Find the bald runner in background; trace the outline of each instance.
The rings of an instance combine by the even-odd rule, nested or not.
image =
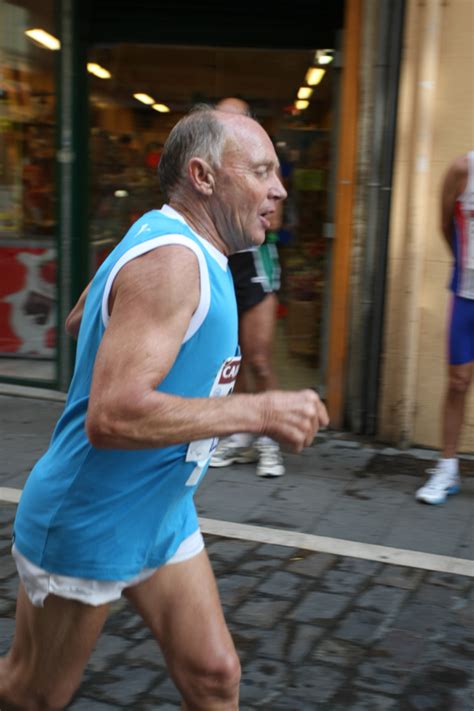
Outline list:
[[[239,342],[242,353],[242,362],[235,392],[261,392],[279,387],[273,363],[273,353],[278,303],[277,295],[280,285],[280,266],[277,248],[273,241],[281,222],[281,202],[271,217],[264,244],[237,252],[229,257],[229,264],[234,279],[239,319]],[[259,477],[277,477],[285,474],[285,467],[278,442],[267,436],[256,437],[249,433],[237,433],[221,441],[210,462],[210,467],[224,467],[236,463],[257,463],[256,472]],[[217,104],[217,110],[243,115],[250,116],[250,106],[244,101],[235,97],[227,97]]]

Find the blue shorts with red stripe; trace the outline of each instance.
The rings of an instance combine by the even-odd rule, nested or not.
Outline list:
[[[448,356],[450,365],[459,365],[474,361],[474,299],[469,299],[458,296],[454,294],[453,296],[451,317],[448,335]]]

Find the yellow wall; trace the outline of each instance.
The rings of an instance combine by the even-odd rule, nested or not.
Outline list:
[[[397,133],[393,199],[391,215],[385,342],[379,434],[381,438],[400,444],[414,443],[436,447],[440,446],[440,414],[445,385],[446,365],[446,327],[449,299],[447,286],[452,262],[439,230],[439,193],[441,180],[448,164],[457,156],[474,148],[474,0],[429,0],[422,4],[415,0],[408,0]],[[460,450],[474,450],[474,390],[469,401]]]

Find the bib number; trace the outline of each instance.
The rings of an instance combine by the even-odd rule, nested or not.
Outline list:
[[[228,395],[233,391],[240,366],[241,360],[241,356],[235,356],[225,360],[217,374],[208,397],[223,397]],[[186,462],[196,462],[197,466],[189,478],[186,484],[190,486],[196,484],[201,471],[217,446],[218,438],[215,437],[190,443],[186,455]]]

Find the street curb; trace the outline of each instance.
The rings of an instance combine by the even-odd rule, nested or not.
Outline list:
[[[0,395],[12,396],[61,402],[65,402],[67,395],[64,393],[59,391],[35,387],[10,384],[4,383],[0,383]]]

